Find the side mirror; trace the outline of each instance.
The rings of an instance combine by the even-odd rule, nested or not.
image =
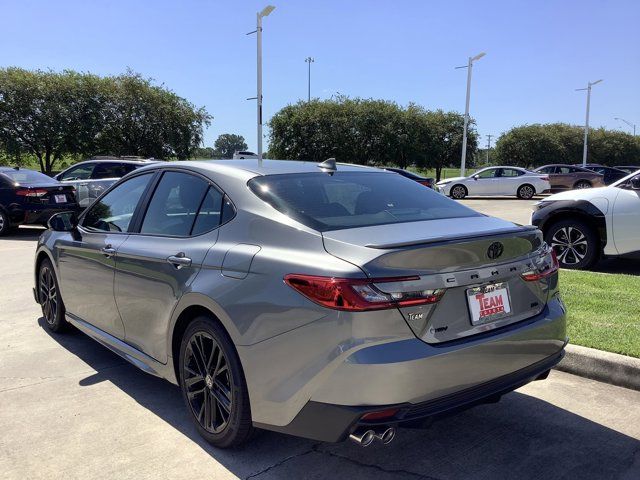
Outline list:
[[[640,190],[640,175],[632,178],[630,180],[631,189],[636,190]]]
[[[61,212],[54,215],[48,220],[47,224],[50,229],[54,231],[65,232],[70,232],[75,230],[78,224],[78,221],[76,213],[71,211],[67,211],[65,212]]]
[[[479,178],[479,176],[477,175],[473,175],[472,178],[477,181]]]

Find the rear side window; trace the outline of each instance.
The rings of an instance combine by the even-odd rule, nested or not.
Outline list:
[[[524,172],[514,169],[503,168],[502,170],[501,168],[501,176],[504,177],[515,177],[523,175]]]
[[[93,230],[119,232],[126,232],[130,225],[133,215],[142,196],[152,176],[152,173],[140,175],[125,181],[117,186],[103,197],[89,209],[83,221],[83,226]]]
[[[255,194],[281,212],[318,231],[322,231],[439,219],[479,216],[478,213],[438,193],[402,176],[389,173],[375,172],[338,172],[334,174],[316,173],[272,175],[256,177],[249,181],[249,187]]]
[[[204,233],[213,229],[220,225],[221,221],[221,215],[223,199],[222,193],[213,187],[209,187],[197,215],[191,234],[194,235],[198,235]]]
[[[168,171],[164,173],[155,191],[147,209],[141,228],[141,233],[174,236],[188,236],[192,230],[196,217],[209,186],[208,182],[199,177],[184,173]]]
[[[39,172],[23,169],[16,170],[3,170],[2,172],[11,182],[23,185],[34,184],[39,184],[56,183],[56,181],[50,177]]]

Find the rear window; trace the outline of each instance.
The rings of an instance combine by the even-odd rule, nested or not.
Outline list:
[[[402,176],[388,173],[360,172],[337,172],[332,175],[318,172],[301,174],[271,175],[253,178],[248,184],[251,190],[259,197],[281,212],[318,231],[323,231],[449,218],[472,217],[480,214],[438,193]]]
[[[54,179],[39,172],[34,171],[30,170],[20,169],[18,170],[4,170],[0,172],[0,173],[9,178],[10,182],[21,184],[39,184],[46,183],[44,184],[57,183]]]

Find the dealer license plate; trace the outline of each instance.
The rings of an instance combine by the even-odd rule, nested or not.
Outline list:
[[[54,196],[54,198],[56,203],[66,203],[67,201],[66,195],[64,194],[58,194]]]
[[[491,322],[511,315],[511,309],[508,285],[505,283],[494,283],[496,284],[485,285],[473,288],[467,290],[467,298],[470,311],[472,324],[479,324]]]

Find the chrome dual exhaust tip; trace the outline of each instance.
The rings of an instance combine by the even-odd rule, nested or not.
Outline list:
[[[355,443],[363,447],[369,446],[376,440],[386,445],[390,443],[395,438],[396,430],[393,426],[379,429],[368,429],[364,428],[355,430],[352,434],[349,435],[349,439]]]

